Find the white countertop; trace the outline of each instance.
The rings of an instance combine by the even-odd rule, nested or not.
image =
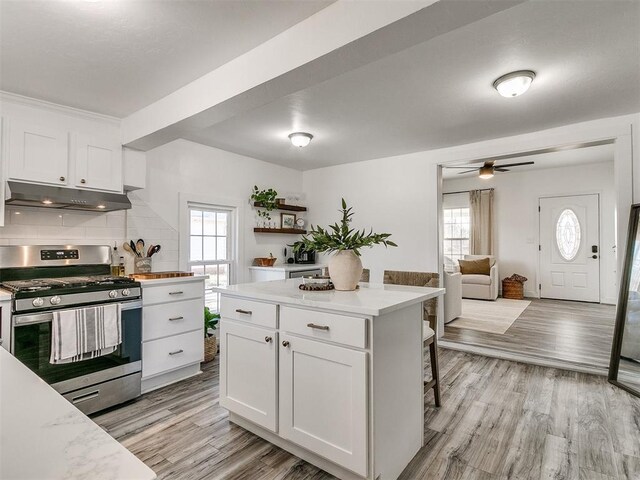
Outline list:
[[[332,311],[377,316],[385,314],[444,294],[446,289],[440,288],[414,287],[392,285],[360,283],[360,288],[354,292],[333,291],[308,292],[298,288],[303,279],[294,279],[242,284],[223,287],[214,287],[213,290],[236,297],[267,301],[288,305],[311,307]]]
[[[11,300],[12,296],[11,292],[8,291],[3,289],[0,289],[0,302],[5,301]]]
[[[271,267],[255,266],[250,266],[249,269],[254,270],[274,271],[291,272],[322,269],[327,266],[323,264],[281,264],[279,265],[275,265]]]
[[[21,479],[46,480],[64,479],[69,480],[150,480],[156,478],[155,473],[125,448],[4,349],[0,347],[0,478],[15,480]]]
[[[174,277],[154,279],[137,279],[143,286],[145,285],[149,286],[156,285],[170,284],[184,282],[203,281],[209,278],[209,275],[193,275],[195,276]]]

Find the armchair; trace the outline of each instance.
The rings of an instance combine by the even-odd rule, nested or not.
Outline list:
[[[488,300],[497,300],[499,289],[499,279],[497,262],[495,257],[490,255],[465,255],[464,260],[475,260],[489,257],[491,266],[490,275],[480,275],[472,274],[462,275],[462,297],[466,298]],[[460,269],[458,265],[455,270],[459,273]]]

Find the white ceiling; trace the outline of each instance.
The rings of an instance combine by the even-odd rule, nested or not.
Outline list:
[[[534,1],[519,5],[400,52],[202,130],[187,132],[186,138],[213,146],[303,170],[325,166],[420,151],[524,133],[577,122],[640,111],[640,1],[566,1]],[[518,98],[501,98],[492,87],[493,80],[502,74],[519,69],[534,69],[537,77],[528,93]],[[305,130],[315,135],[310,147],[299,149],[291,146],[287,139],[289,132]]]
[[[1,0],[0,5],[0,89],[61,104],[119,117],[126,116],[159,99],[262,43],[327,6],[336,0],[214,0],[202,1],[106,0],[94,2],[78,0],[31,0],[15,1]]]
[[[534,165],[527,165],[510,168],[510,172],[496,172],[496,176],[498,175],[502,176],[527,171],[601,163],[609,163],[614,161],[614,147],[613,143],[585,148],[579,148],[568,150],[524,156],[510,158],[496,161],[495,165],[533,161]],[[443,168],[443,179],[448,180],[460,179],[470,177],[477,176],[479,172],[463,173],[467,170]],[[476,164],[471,164],[470,168],[481,165],[483,162]]]

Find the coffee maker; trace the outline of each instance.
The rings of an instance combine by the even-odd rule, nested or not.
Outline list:
[[[294,262],[297,264],[315,264],[315,258],[316,252],[313,250],[309,250],[301,249],[298,251],[294,251]]]

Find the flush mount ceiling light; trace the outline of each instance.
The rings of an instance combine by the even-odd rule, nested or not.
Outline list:
[[[484,179],[489,179],[493,177],[494,175],[494,169],[493,165],[485,165],[479,169],[479,178]]]
[[[288,137],[293,145],[299,147],[305,147],[309,144],[313,137],[313,135],[309,133],[303,132],[293,132]]]
[[[45,205],[51,205],[53,202],[51,200],[45,199],[47,200],[43,200],[42,203]]]
[[[106,207],[105,205],[101,204],[96,206],[98,207],[96,208],[101,209],[105,209]]]
[[[493,85],[500,95],[504,97],[515,97],[524,94],[529,88],[536,75],[535,72],[528,70],[521,70],[505,74],[494,81]]]

